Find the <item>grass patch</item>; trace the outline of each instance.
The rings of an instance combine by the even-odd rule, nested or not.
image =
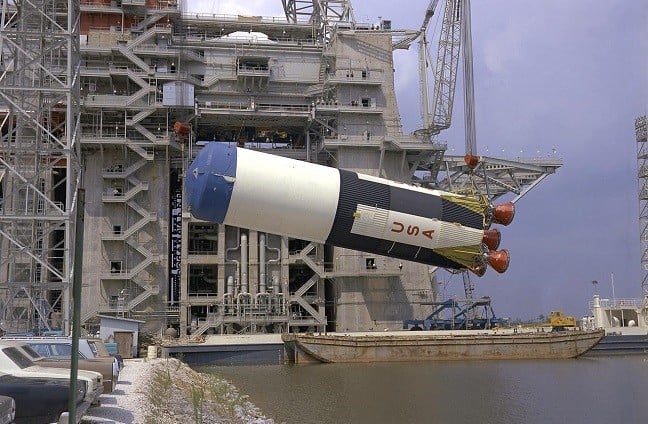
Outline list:
[[[152,364],[154,368],[146,395],[148,406],[145,416],[145,424],[163,424],[180,423],[209,424],[221,422],[232,423],[246,423],[254,421],[256,423],[273,423],[273,420],[265,419],[258,409],[248,401],[248,396],[240,394],[236,388],[228,382],[213,375],[198,373],[177,359],[159,360]]]

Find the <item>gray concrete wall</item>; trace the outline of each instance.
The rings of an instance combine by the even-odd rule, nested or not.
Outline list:
[[[344,272],[358,272],[357,276],[335,278],[336,298],[336,309],[335,326],[337,331],[392,330],[402,328],[403,320],[427,317],[432,307],[419,303],[433,300],[430,266],[357,252],[346,249],[334,248],[333,255],[335,269]],[[394,88],[394,68],[391,46],[391,35],[377,32],[356,32],[351,34],[340,33],[332,47],[337,55],[338,73],[342,63],[348,63],[349,69],[354,69],[354,75],[364,67],[371,70],[368,75],[379,73],[382,78],[381,86],[352,86],[341,93],[345,101],[359,96],[375,98],[377,105],[384,110],[380,116],[345,114],[343,124],[350,135],[362,135],[364,130],[368,128],[372,136],[401,137],[401,126]],[[409,181],[409,170],[403,167],[402,152],[386,151],[383,158],[382,171],[379,176],[380,152],[375,146],[364,146],[337,147],[336,158],[338,167],[398,181]],[[394,273],[398,269],[398,276],[374,277],[367,273],[365,260],[370,256],[376,258],[376,272]]]
[[[120,225],[124,233],[143,217],[125,202],[105,202],[101,197],[112,192],[113,187],[120,186],[126,194],[131,184],[123,178],[107,179],[102,176],[103,171],[119,163],[125,169],[142,158],[119,147],[84,151],[84,186],[86,190],[86,208],[85,212],[82,309],[82,317],[87,318],[98,313],[116,313],[114,298],[123,289],[127,290],[126,301],[132,300],[143,291],[143,286],[157,286],[160,293],[140,302],[128,316],[145,316],[156,312],[163,313],[166,309],[168,281],[169,181],[169,165],[163,154],[155,161],[151,161],[132,174],[139,182],[148,183],[148,187],[130,199],[146,211],[157,215],[157,220],[148,223],[125,240],[105,240],[113,234],[113,225]],[[123,260],[123,272],[135,269],[145,258],[133,245],[139,246],[149,251],[155,261],[140,272],[119,277],[111,273],[110,261]],[[143,327],[147,330],[156,331],[165,323],[153,320]]]
[[[346,125],[350,135],[361,135],[367,126],[367,120],[373,133],[378,136],[396,137],[402,134],[401,122],[396,100],[394,82],[394,69],[391,34],[387,33],[368,31],[357,31],[353,32],[340,32],[334,39],[330,49],[336,56],[336,75],[346,77],[347,71],[353,74],[352,80],[362,77],[361,72],[366,69],[368,80],[376,78],[380,80],[380,86],[373,86],[343,87],[339,93],[341,105],[357,98],[368,97],[375,100],[377,106],[384,109],[380,122],[376,122],[376,117],[358,116],[346,113],[341,120],[341,124]]]
[[[101,151],[94,150],[86,150],[83,156],[83,185],[86,190],[85,220],[83,246],[84,246],[83,267],[82,309],[81,316],[86,317],[97,312],[100,304],[106,299],[101,282],[101,274],[109,271],[109,260],[102,246],[101,233],[108,229],[107,217],[105,215],[102,195],[104,188],[104,183],[101,173],[104,166]]]

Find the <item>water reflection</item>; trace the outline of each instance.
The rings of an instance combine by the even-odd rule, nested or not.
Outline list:
[[[648,422],[648,410],[645,385],[648,380],[648,362],[636,357],[583,358],[576,360],[443,362],[374,364],[338,364],[263,366],[209,367],[210,371],[230,380],[268,416],[285,423],[472,423],[572,423]]]

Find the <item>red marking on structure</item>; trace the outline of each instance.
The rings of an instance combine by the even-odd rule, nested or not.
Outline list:
[[[420,234],[432,240],[435,230],[421,230],[419,226],[413,225],[408,225],[407,227],[402,223],[397,221],[393,221],[391,231],[397,233],[401,233],[406,230],[407,235],[416,237]]]
[[[422,233],[422,234],[430,239],[432,239],[435,231],[433,230],[424,230]]]

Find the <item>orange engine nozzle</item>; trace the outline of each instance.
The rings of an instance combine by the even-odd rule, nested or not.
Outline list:
[[[511,202],[501,204],[494,206],[493,214],[494,222],[500,224],[505,225],[509,225],[513,220],[515,213],[515,205]]]
[[[182,143],[186,142],[187,141],[192,128],[190,124],[178,121],[177,120],[174,124],[173,129],[176,134],[178,137],[178,141]]]
[[[476,266],[468,269],[473,272],[473,273],[479,277],[481,277],[486,273],[487,267],[484,265],[478,265]]]
[[[497,251],[493,250],[488,253],[488,263],[493,269],[499,273],[502,273],[506,271],[509,265],[510,261],[510,256],[507,250],[501,250]]]
[[[501,232],[497,229],[488,229],[484,231],[483,238],[482,242],[491,250],[495,250],[499,247],[501,240]]]
[[[474,155],[468,154],[464,155],[464,160],[466,164],[471,170],[476,168],[479,163],[479,157]]]

